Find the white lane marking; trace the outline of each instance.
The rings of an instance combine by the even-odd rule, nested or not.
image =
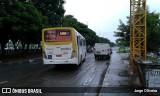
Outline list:
[[[4,82],[0,82],[0,84],[3,84],[9,82],[7,81],[2,81]]]

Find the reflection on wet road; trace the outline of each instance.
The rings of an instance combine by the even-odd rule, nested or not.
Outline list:
[[[6,83],[0,85],[6,87],[6,86],[15,87],[80,87],[86,86],[89,87],[94,87],[101,86],[103,82],[104,77],[108,67],[110,60],[95,60],[94,58],[94,54],[92,53],[88,53],[86,59],[80,66],[68,65],[47,65],[45,66],[43,65],[41,60],[39,61],[32,62],[32,64],[28,64],[27,62],[21,68],[21,70],[16,69],[10,72],[5,74],[13,74],[16,73],[15,78],[11,80],[8,79]],[[1,78],[1,81],[6,81],[4,77],[3,80]],[[6,79],[11,77],[13,76],[7,76]],[[22,66],[21,64],[17,65],[14,66]],[[27,73],[25,69],[28,69]],[[24,76],[24,73],[25,71],[26,73]],[[7,70],[6,68],[3,69]],[[3,73],[4,76],[5,73]],[[18,68],[20,67],[15,67]],[[0,75],[2,75],[1,73]],[[17,74],[17,78],[16,76]],[[29,75],[26,75],[27,74]]]
[[[105,73],[109,64],[109,60],[103,60],[95,61],[94,59],[94,55],[92,54],[88,54],[86,59],[84,63],[79,66],[69,65],[59,65],[55,66],[52,68],[41,73],[36,76],[34,76],[28,80],[21,86],[25,86],[42,87],[57,87],[61,86],[61,87],[65,86],[69,87],[74,86],[98,86],[102,84]]]

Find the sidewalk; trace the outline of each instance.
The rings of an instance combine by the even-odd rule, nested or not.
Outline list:
[[[102,88],[104,87],[103,91],[101,88],[101,92],[100,96],[135,96],[135,94],[131,93],[132,92],[128,93],[127,92],[129,91],[126,91],[128,86],[128,88],[134,87],[132,88],[136,87],[140,87],[141,85],[139,79],[139,77],[133,75],[130,69],[129,59],[128,61],[129,54],[127,53],[116,53],[116,51],[114,51],[114,53],[112,55],[109,67],[106,73],[102,86]],[[137,93],[136,96],[138,96]],[[105,91],[108,90],[110,91]]]

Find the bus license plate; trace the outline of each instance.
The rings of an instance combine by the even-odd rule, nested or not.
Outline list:
[[[48,55],[48,59],[52,59],[52,55]]]
[[[56,55],[56,57],[62,57],[62,55]]]

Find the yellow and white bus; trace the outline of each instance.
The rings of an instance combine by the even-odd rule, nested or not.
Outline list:
[[[65,27],[59,27],[55,28],[46,28],[42,30],[42,44],[43,62],[45,64],[74,64],[78,65],[83,61],[85,60],[86,54],[86,41],[84,37],[78,32],[73,28]]]

